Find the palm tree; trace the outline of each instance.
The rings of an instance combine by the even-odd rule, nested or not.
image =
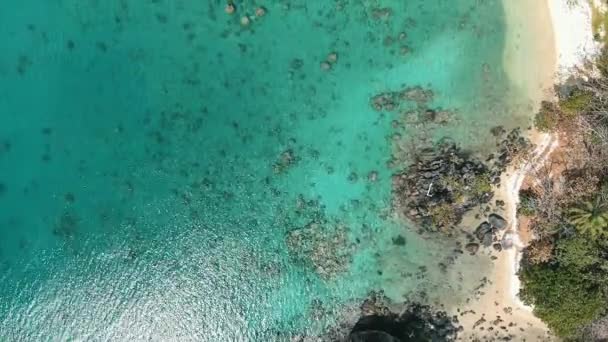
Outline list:
[[[599,196],[593,201],[582,202],[580,205],[569,210],[569,220],[581,234],[588,234],[593,238],[608,234],[608,203],[604,201],[603,202]]]

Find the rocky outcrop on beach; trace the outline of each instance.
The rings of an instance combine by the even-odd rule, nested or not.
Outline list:
[[[496,252],[500,252],[504,248],[509,248],[511,245],[503,245],[500,241],[501,233],[508,227],[508,222],[501,216],[495,213],[489,214],[488,220],[480,223],[470,237],[470,242],[465,245],[465,250],[471,254],[476,254],[480,247],[488,248],[492,247]]]

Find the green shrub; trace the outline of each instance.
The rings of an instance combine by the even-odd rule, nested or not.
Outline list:
[[[560,108],[566,117],[572,117],[583,111],[588,108],[594,96],[591,93],[582,91],[575,91],[574,93],[559,102]]]
[[[438,228],[442,230],[447,231],[447,229],[452,227],[460,221],[460,216],[455,206],[449,203],[443,203],[443,204],[436,206],[430,208],[429,211],[432,224],[434,228]]]
[[[597,285],[582,279],[578,273],[566,267],[552,266],[548,264],[539,264],[528,267],[519,273],[523,285],[520,291],[520,298],[527,304],[534,305],[534,313],[544,321],[558,336],[569,338],[576,336],[580,329],[594,319],[605,305],[605,298]]]
[[[593,241],[582,236],[577,236],[572,238],[559,240],[556,250],[557,259],[561,267],[565,267],[573,270],[577,272],[583,277],[586,272],[596,273],[592,270],[604,260],[600,257],[602,252],[598,244]]]
[[[449,191],[451,195],[454,202],[460,203],[464,200],[463,195],[464,195],[465,187],[462,180],[457,177],[447,175],[449,176],[443,176],[440,181],[440,185],[444,188]]]
[[[547,132],[552,131],[556,128],[559,121],[559,116],[558,112],[553,103],[545,101],[542,101],[541,107],[539,111],[535,116],[534,120],[534,124],[537,129],[542,132]]]
[[[482,202],[482,201],[486,195],[492,193],[493,187],[491,180],[489,175],[484,173],[485,174],[480,174],[475,176],[471,182],[466,192],[466,194],[472,198],[476,199],[478,201]]]
[[[524,189],[519,192],[520,201],[518,206],[517,211],[519,215],[528,216],[533,216],[537,213],[538,197],[531,189]]]

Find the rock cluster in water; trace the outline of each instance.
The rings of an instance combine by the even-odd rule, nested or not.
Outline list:
[[[415,103],[421,107],[425,106],[428,102],[432,101],[434,94],[431,90],[417,86],[404,89],[400,91],[389,91],[378,94],[372,97],[371,102],[371,106],[378,111],[392,111],[400,108],[403,103]]]
[[[449,123],[454,118],[455,114],[453,111],[437,108],[430,108],[429,104],[433,101],[434,95],[432,90],[423,88],[419,86],[409,87],[399,91],[389,91],[377,94],[370,99],[370,103],[373,109],[379,112],[390,112],[399,111],[402,119],[403,123],[410,124],[432,123],[441,125]],[[395,120],[393,126],[400,126],[399,121]]]
[[[318,275],[325,279],[331,278],[338,273],[342,272],[349,266],[352,254],[347,234],[347,227],[340,223],[334,224],[322,220],[310,222],[304,227],[292,230],[287,235],[287,245],[291,254],[296,258],[311,266]]]
[[[500,127],[492,128],[492,132],[500,141],[497,146],[497,152],[491,155],[484,161],[479,160],[469,153],[460,149],[455,143],[448,140],[441,141],[433,147],[417,149],[412,155],[413,163],[406,169],[393,175],[394,210],[421,225],[424,229],[433,231],[449,229],[460,223],[465,213],[474,208],[490,202],[494,194],[494,186],[500,183],[500,177],[510,163],[526,154],[530,150],[530,145],[526,139],[522,137],[518,129],[512,131],[508,134]]]
[[[421,223],[426,229],[443,229],[448,228],[460,222],[465,212],[477,205],[489,202],[493,195],[491,184],[497,181],[496,177],[492,178],[488,167],[482,162],[471,157],[462,151],[452,142],[444,141],[434,148],[421,150],[416,156],[416,160],[406,171],[393,175],[394,207],[412,220]]]

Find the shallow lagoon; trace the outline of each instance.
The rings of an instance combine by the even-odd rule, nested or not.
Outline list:
[[[0,37],[7,48],[0,58],[0,267],[0,335],[6,340],[95,339],[266,340],[280,331],[316,333],[340,314],[341,306],[358,302],[372,289],[382,289],[396,301],[425,292],[426,298],[452,304],[464,299],[480,276],[478,260],[462,256],[443,273],[436,264],[453,260],[452,243],[424,238],[390,216],[392,134],[400,114],[376,112],[369,103],[372,95],[419,85],[434,92],[433,106],[455,113],[447,126],[410,125],[400,132],[417,141],[448,136],[476,150],[492,141],[489,128],[500,123],[510,128],[526,119],[512,114],[528,104],[515,102],[519,94],[508,83],[501,66],[504,35],[501,1],[239,1],[236,15],[226,15],[223,1],[63,1],[45,2],[26,0],[0,6]],[[320,222],[320,241],[338,231],[343,237],[323,246],[329,259],[341,253],[347,262],[330,276],[321,276],[310,260],[287,247],[289,232],[314,222]],[[333,51],[338,57],[329,67],[321,65]],[[246,12],[252,19],[246,28],[238,22]],[[254,17],[257,6],[266,8],[266,16]],[[300,249],[319,251],[303,244]]]

